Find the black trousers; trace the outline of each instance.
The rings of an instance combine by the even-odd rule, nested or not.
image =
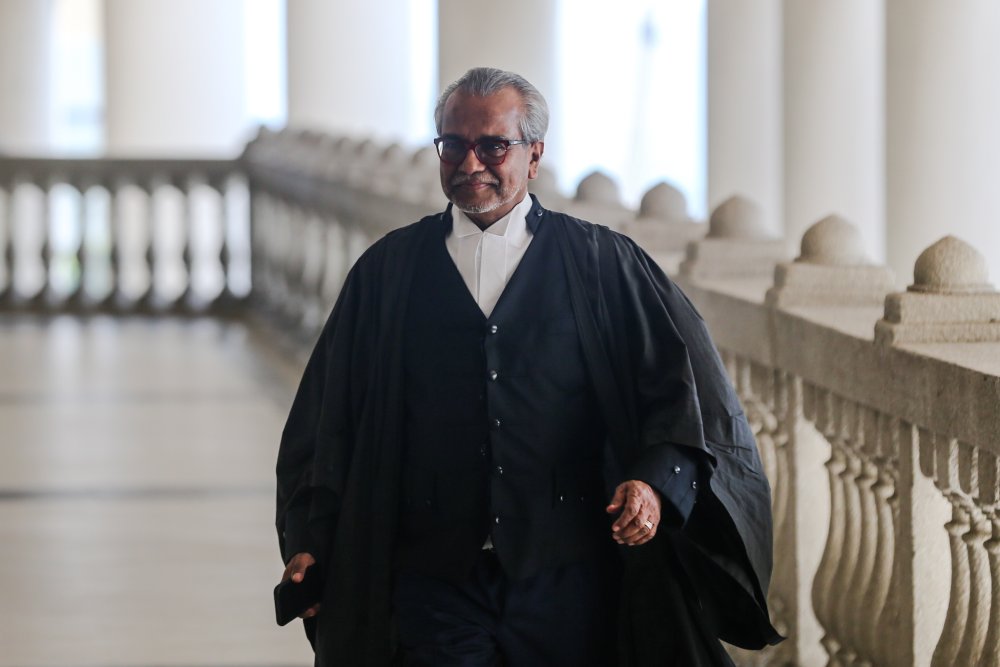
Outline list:
[[[620,566],[612,560],[588,562],[548,569],[522,580],[510,580],[505,576],[493,551],[483,551],[467,581],[457,585],[434,578],[406,572],[397,573],[393,596],[393,610],[406,667],[609,667],[615,664],[617,609],[620,581]]]

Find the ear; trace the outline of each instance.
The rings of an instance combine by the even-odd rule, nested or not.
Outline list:
[[[530,153],[530,157],[528,179],[536,179],[541,156],[544,152],[544,141],[536,141],[529,147]]]

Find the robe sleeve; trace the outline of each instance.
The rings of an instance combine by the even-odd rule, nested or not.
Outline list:
[[[628,335],[618,337],[633,369],[632,389],[637,410],[639,461],[654,459],[660,474],[669,474],[672,449],[693,456],[699,473],[697,493],[680,501],[689,514],[683,528],[666,536],[698,591],[703,607],[712,610],[724,640],[754,648],[781,640],[768,621],[766,598],[771,570],[772,538],[770,492],[752,433],[729,378],[703,321],[687,297],[636,244],[623,236],[613,235],[611,240],[616,254],[619,311],[611,316],[624,323]]]
[[[703,485],[705,478],[704,467],[707,463],[707,457],[689,448],[668,443],[647,446],[633,463],[627,477],[645,482],[659,493],[662,501],[661,526],[672,529],[680,529],[685,525],[695,505],[699,486]]]
[[[308,552],[322,563],[331,542],[354,444],[353,436],[367,380],[366,359],[370,358],[371,343],[369,295],[373,288],[374,274],[367,268],[380,247],[377,243],[361,257],[349,274],[311,355],[301,380],[282,434],[277,461],[276,525],[282,557],[286,562],[297,553]]]

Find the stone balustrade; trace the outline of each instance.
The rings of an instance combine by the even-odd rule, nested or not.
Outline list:
[[[130,160],[126,159],[60,160],[1,158],[0,163],[0,307],[5,310],[150,312],[215,310],[237,302],[250,292],[249,202],[246,183],[235,160]]]
[[[622,205],[614,182],[603,174],[586,178],[571,199],[557,192],[553,176],[545,171],[531,186],[545,204],[630,233],[672,273],[705,318],[749,417],[773,491],[775,558],[769,605],[776,625],[789,641],[755,654],[732,649],[740,665],[937,666],[1000,667],[1000,296],[989,284],[981,255],[962,241],[946,236],[916,261],[913,284],[903,290],[890,271],[865,259],[858,230],[837,215],[819,221],[794,243],[769,236],[758,206],[737,195],[716,208],[707,224],[690,220],[682,195],[666,183],[650,189],[637,212]],[[249,310],[276,318],[308,348],[332,305],[351,265],[371,242],[392,229],[444,208],[433,149],[408,150],[353,139],[284,131],[261,133],[240,159],[208,180],[245,173],[250,195],[253,269]],[[0,185],[8,194],[24,183],[46,192],[57,168],[47,166],[34,181],[13,167],[0,160]],[[8,204],[0,230],[20,229],[19,208]],[[3,283],[6,307],[18,293],[16,278]],[[30,247],[34,257],[58,256],[43,244]],[[12,256],[9,234],[1,241],[7,268]],[[169,182],[190,182],[176,172]],[[85,192],[80,176],[71,184]]]
[[[1000,666],[1000,529],[998,525],[1000,402],[1000,298],[987,283],[982,257],[961,241],[946,237],[916,262],[914,284],[902,292],[889,269],[865,261],[859,231],[837,215],[820,220],[804,234],[794,261],[787,240],[770,237],[757,205],[737,195],[716,208],[707,225],[689,220],[682,196],[667,184],[649,190],[638,212],[622,206],[615,183],[603,173],[588,176],[569,200],[554,190],[554,180],[547,173],[531,188],[549,205],[631,234],[675,276],[707,320],[750,419],[774,493],[775,569],[769,598],[774,621],[790,640],[758,654],[732,650],[739,664],[866,666],[941,665]],[[305,324],[317,327],[350,263],[367,243],[390,228],[440,209],[435,160],[416,154],[409,163],[396,153],[376,180],[368,178],[379,168],[347,150],[329,158],[353,161],[326,172],[354,169],[350,180],[310,180],[306,146],[285,154],[288,189],[262,191],[250,166],[252,190],[290,217],[268,223],[273,229],[322,224],[336,240],[321,272],[309,270],[300,255],[323,245],[298,232],[300,250],[289,253],[281,243],[268,242],[254,253],[271,253],[274,294],[284,294],[294,283],[308,292]],[[384,189],[385,178],[398,185],[394,191]],[[261,149],[278,137],[261,137]]]

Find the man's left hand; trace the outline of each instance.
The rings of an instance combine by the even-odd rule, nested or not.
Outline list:
[[[612,499],[606,510],[610,514],[621,513],[612,526],[612,537],[616,542],[629,546],[636,546],[646,543],[654,537],[660,522],[661,510],[661,499],[658,492],[642,481],[632,480],[623,483],[618,486]]]

